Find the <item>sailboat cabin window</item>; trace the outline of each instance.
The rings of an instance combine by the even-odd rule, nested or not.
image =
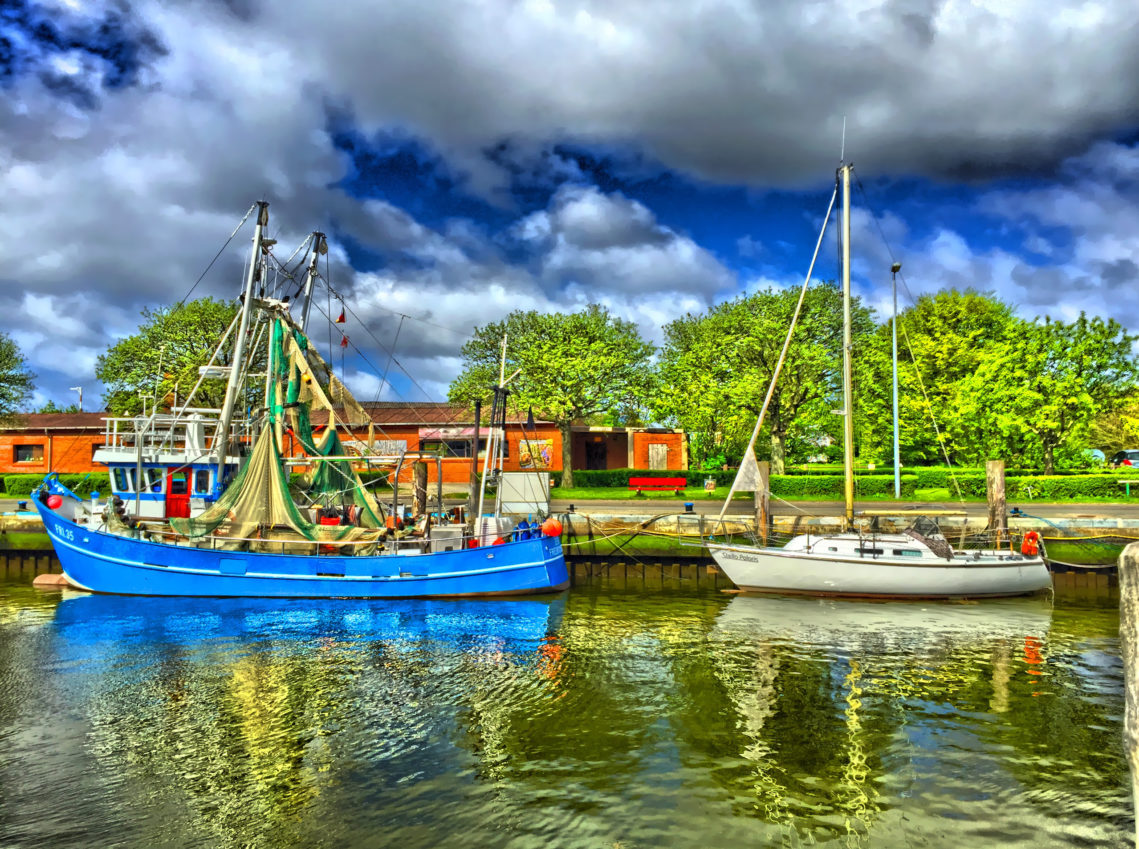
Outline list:
[[[39,463],[43,462],[44,456],[44,447],[42,444],[38,445],[18,445],[14,446],[14,462],[19,463]]]
[[[865,547],[857,549],[860,554],[867,555],[880,555],[884,554],[884,550],[880,548],[866,548]]]
[[[194,495],[207,495],[210,491],[210,474],[209,470],[203,469],[199,469],[194,471]]]
[[[895,556],[899,556],[922,557],[922,551],[914,549],[893,549],[893,553]]]

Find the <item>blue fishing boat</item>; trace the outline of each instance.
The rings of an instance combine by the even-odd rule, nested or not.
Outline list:
[[[415,516],[398,503],[398,476],[406,461],[428,459],[404,453],[397,457],[347,453],[345,445],[369,417],[316,351],[305,333],[318,257],[327,251],[323,234],[313,233],[300,322],[292,318],[282,279],[271,280],[275,261],[262,231],[268,220],[268,204],[259,203],[241,309],[184,403],[130,419],[108,418],[106,444],[94,456],[109,467],[112,492],[105,501],[81,499],[49,474],[33,498],[70,585],[91,592],[130,595],[301,598],[400,598],[516,595],[555,592],[569,585],[557,518],[503,515],[500,501],[485,515],[486,482],[501,473],[507,395],[503,378],[496,387],[477,511],[469,523],[459,510],[444,510],[441,487],[434,512],[418,501]],[[365,483],[357,468],[387,465],[393,490],[389,509]],[[226,379],[225,401],[217,408],[193,406],[195,394],[204,381]],[[327,423],[318,437],[311,422],[314,412]],[[298,459],[285,451],[286,440],[304,450]],[[307,469],[291,482],[289,468]],[[251,351],[265,352],[255,369]]]

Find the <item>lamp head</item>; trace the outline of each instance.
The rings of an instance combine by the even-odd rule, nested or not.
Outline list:
[[[891,267],[891,271],[896,274],[901,268],[901,262],[894,262]]]

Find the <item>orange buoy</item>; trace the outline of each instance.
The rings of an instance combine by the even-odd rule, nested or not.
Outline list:
[[[563,531],[562,523],[557,519],[553,517],[548,517],[541,525],[541,529],[544,534],[549,537],[556,537],[561,535]]]
[[[1039,552],[1040,535],[1035,531],[1028,531],[1024,536],[1021,547],[1021,554],[1029,556],[1036,556]]]
[[[57,494],[52,494],[47,497],[45,504],[48,508],[54,510],[58,509],[62,505],[63,501],[62,497]]]

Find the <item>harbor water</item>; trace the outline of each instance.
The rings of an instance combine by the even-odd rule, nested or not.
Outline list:
[[[36,591],[23,576],[0,583],[0,846],[9,847],[482,847],[995,846],[1122,846],[1134,835],[1130,781],[1121,743],[1124,702],[1117,613],[1110,601],[1026,599],[969,604],[880,604],[732,596],[710,586],[653,588],[620,582],[596,582],[548,599],[373,602],[123,598]]]

